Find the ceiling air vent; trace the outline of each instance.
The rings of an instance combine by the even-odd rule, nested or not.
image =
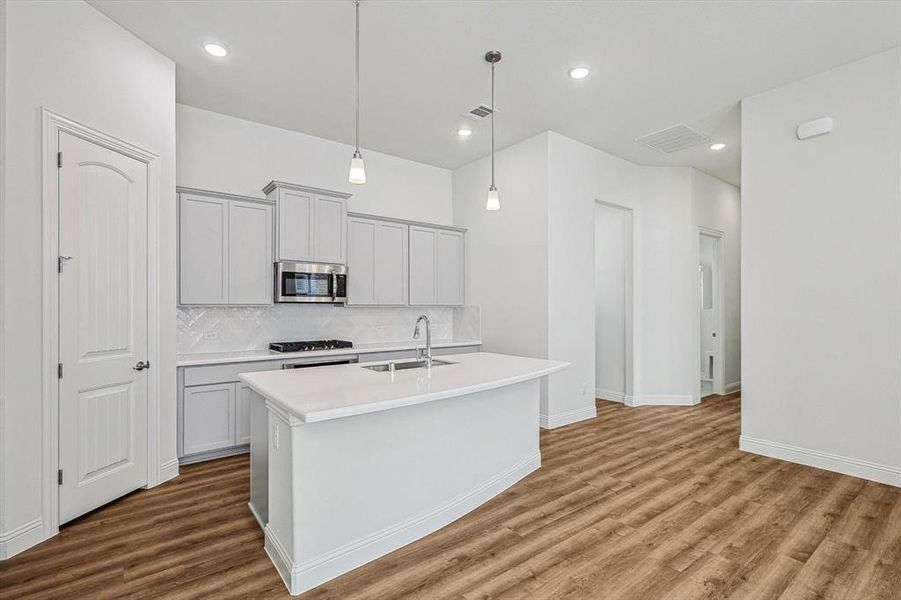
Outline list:
[[[679,124],[638,138],[634,140],[653,149],[666,153],[674,153],[701,144],[706,144],[710,142],[710,137],[698,132],[683,124]]]
[[[469,111],[470,118],[483,119],[488,116],[492,113],[492,109],[488,105],[481,104]]]

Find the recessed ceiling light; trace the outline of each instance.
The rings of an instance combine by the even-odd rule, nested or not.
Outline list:
[[[212,42],[208,42],[203,45],[204,50],[211,55],[217,57],[223,57],[228,54],[228,50],[222,45],[218,43]]]
[[[717,142],[718,143],[714,143],[709,146],[710,150],[718,151],[723,149],[727,146],[726,145],[725,143]]]
[[[472,130],[468,128],[461,128],[457,130],[457,135],[462,138],[466,138],[470,136],[472,134]]]
[[[575,67],[570,69],[568,73],[571,78],[576,79],[583,79],[587,77],[590,73],[590,69],[584,66]]]

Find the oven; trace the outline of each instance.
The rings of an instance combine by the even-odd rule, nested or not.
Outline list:
[[[347,286],[347,267],[342,265],[289,262],[275,262],[275,289],[274,296],[275,302],[284,303],[345,303]]]

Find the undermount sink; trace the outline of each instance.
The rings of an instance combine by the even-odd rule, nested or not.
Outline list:
[[[426,361],[406,361],[393,363],[395,371],[419,368],[426,368],[427,364]],[[381,363],[383,364],[378,364],[363,366],[363,368],[378,372],[390,372],[392,363]],[[457,363],[436,359],[432,359],[432,366],[434,367]]]

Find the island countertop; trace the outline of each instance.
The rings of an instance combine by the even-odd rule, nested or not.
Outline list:
[[[240,374],[240,379],[265,398],[305,424],[405,407],[506,386],[555,373],[570,365],[565,362],[481,352],[442,356],[441,360],[449,361],[453,364],[389,372],[377,372],[364,368],[365,363],[319,367],[315,368],[257,372]]]

